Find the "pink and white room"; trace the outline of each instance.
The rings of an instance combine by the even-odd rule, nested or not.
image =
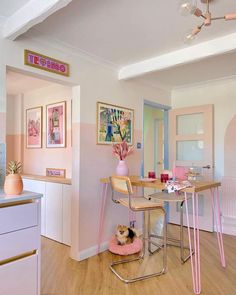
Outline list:
[[[234,153],[236,149],[236,73],[235,66],[236,8],[235,1],[203,0],[164,1],[52,0],[44,1],[36,0],[1,0],[0,5],[0,295],[110,295],[173,294],[234,295],[236,287],[236,162]]]

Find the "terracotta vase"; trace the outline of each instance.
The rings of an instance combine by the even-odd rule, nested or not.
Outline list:
[[[5,177],[4,190],[5,194],[8,195],[20,195],[23,190],[23,184],[22,179],[20,174],[10,174]]]
[[[127,165],[125,161],[124,160],[120,160],[116,168],[116,175],[121,176],[128,176],[129,174],[129,170]]]

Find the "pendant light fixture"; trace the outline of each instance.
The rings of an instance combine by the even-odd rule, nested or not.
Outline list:
[[[211,25],[212,21],[219,20],[227,20],[225,21],[232,20],[236,20],[236,13],[232,13],[224,15],[225,16],[216,17],[212,17],[210,10],[210,2],[215,1],[213,0],[200,0],[202,3],[206,5],[206,7],[205,12],[198,8],[197,1],[198,0],[191,0],[185,1],[187,0],[182,0],[180,6],[180,13],[183,15],[187,15],[191,14],[195,16],[203,19],[203,22],[185,35],[185,42],[190,42],[195,39],[196,35],[201,32],[202,27],[206,26],[206,27]]]

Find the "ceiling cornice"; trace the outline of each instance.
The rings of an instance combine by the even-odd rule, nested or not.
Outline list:
[[[118,76],[119,80],[123,80],[133,78],[144,75],[148,73],[154,72],[193,62],[203,59],[230,52],[236,50],[236,32],[225,36],[213,39],[209,41],[204,42],[182,49],[178,50],[165,54],[149,59],[144,60],[139,62],[122,67],[119,72]]]
[[[99,65],[111,70],[114,71],[118,72],[119,68],[120,68],[118,65],[111,62],[95,55],[89,53],[89,52],[85,51],[80,48],[73,46],[54,37],[43,33],[34,28],[29,32],[27,32],[24,36],[24,38],[27,38],[40,44],[44,46],[49,46],[47,47],[52,48],[58,51],[58,50],[64,53],[73,55],[84,59],[90,62],[92,62]],[[37,38],[37,33],[41,35]]]

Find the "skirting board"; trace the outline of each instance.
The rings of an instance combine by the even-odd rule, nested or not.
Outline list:
[[[79,256],[79,261],[81,261],[88,258],[93,256],[96,255],[97,255],[98,246],[97,245],[92,247],[91,247],[84,250],[80,251]],[[106,251],[108,248],[108,243],[109,245],[108,241],[104,242],[100,245],[100,253]]]
[[[234,216],[223,216],[222,221],[223,233],[226,234],[232,235],[236,236],[236,217]]]

